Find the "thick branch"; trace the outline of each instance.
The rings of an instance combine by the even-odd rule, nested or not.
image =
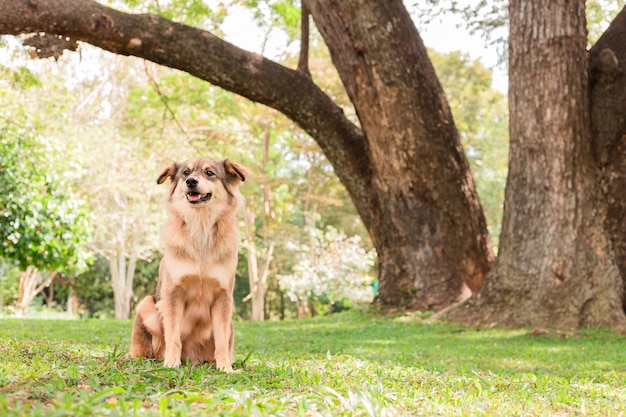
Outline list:
[[[593,144],[596,158],[602,165],[606,164],[606,159],[611,150],[619,141],[626,127],[626,74],[625,70],[626,54],[626,7],[617,16],[595,45],[590,50],[591,105],[592,113]]]
[[[603,172],[603,186],[606,191],[608,207],[606,227],[614,246],[617,262],[624,284],[624,290],[622,301],[626,303],[626,219],[624,215],[626,209],[626,62],[626,9],[623,9],[590,51],[591,91],[592,144],[595,157]]]
[[[316,140],[334,167],[335,171],[354,199],[369,206],[368,192],[370,175],[364,138],[360,129],[346,118],[341,109],[302,72],[287,68],[261,56],[241,49],[220,39],[206,31],[179,24],[158,16],[145,14],[139,15],[123,13],[90,0],[0,0],[0,34],[13,35],[43,32],[89,43],[114,53],[140,57],[165,66],[178,69],[254,101],[267,105],[286,115]]]

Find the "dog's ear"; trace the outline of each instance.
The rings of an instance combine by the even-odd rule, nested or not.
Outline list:
[[[225,171],[230,180],[234,179],[236,180],[245,181],[248,174],[247,169],[242,166],[227,159],[223,161]]]
[[[173,178],[177,171],[177,167],[178,169],[177,163],[174,163],[169,166],[163,170],[163,171],[160,175],[157,180],[157,184],[162,184],[169,176],[169,178]]]

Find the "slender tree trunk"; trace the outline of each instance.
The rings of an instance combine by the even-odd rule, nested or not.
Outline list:
[[[254,200],[250,200],[250,204],[246,207],[245,216],[246,232],[248,251],[248,271],[250,287],[250,294],[243,299],[244,302],[251,300],[252,304],[252,308],[251,321],[263,321],[265,318],[265,290],[267,279],[269,275],[271,261],[275,242],[270,241],[264,257],[265,261],[262,267],[259,267],[259,261],[257,256],[256,237],[256,218]],[[270,129],[268,128],[263,136],[263,148],[262,167],[264,175],[263,186],[263,223],[266,224],[269,219],[273,217],[271,206],[271,191],[268,179],[269,163],[269,155]]]
[[[79,299],[73,287],[71,285],[69,288],[69,293],[67,301],[67,312],[68,318],[76,318],[79,314],[79,303],[80,305]]]
[[[133,251],[130,256],[126,272],[125,297],[125,307],[126,309],[125,314],[127,318],[131,318],[131,303],[134,295],[133,286],[134,279],[138,257],[137,253]]]
[[[299,71],[303,72],[310,76],[310,72],[308,67],[309,47],[309,19],[310,15],[306,1],[307,0],[301,0],[301,26],[300,49],[300,53],[297,67]]]
[[[115,319],[123,319],[123,312],[122,291],[122,286],[120,283],[120,269],[118,264],[120,263],[119,254],[113,254],[108,257],[111,276],[111,282],[112,280],[114,298],[115,314]]]
[[[309,317],[310,313],[308,300],[305,298],[303,299],[298,299],[296,303],[297,311],[297,318],[299,319]]]
[[[259,263],[255,241],[255,215],[253,207],[247,206],[245,214],[246,230],[248,254],[248,272],[250,288],[250,294],[243,299],[244,302],[251,300],[252,304],[252,308],[251,321],[264,321],[265,317],[265,288],[274,249],[275,243],[271,241],[264,256],[265,260],[259,271]]]
[[[109,256],[109,262],[114,293],[115,315],[115,319],[126,319],[130,318],[131,310],[131,302],[133,294],[133,283],[137,260],[137,256],[134,254],[128,259],[128,263],[123,251]]]
[[[253,306],[257,305],[257,310],[261,310],[257,312],[257,316],[262,318],[258,321],[261,321],[265,319],[265,289],[267,281],[269,275],[270,267],[272,259],[275,242],[272,241],[266,251],[265,256],[265,260],[261,269],[258,279],[258,287],[264,289],[261,291],[258,290],[253,293]],[[253,307],[253,318],[255,312]]]
[[[624,326],[625,322],[621,301],[622,284],[612,247],[604,227],[606,208],[590,144],[590,115],[587,62],[585,58],[586,36],[585,1],[511,0],[510,5],[509,91],[510,111],[510,162],[499,256],[482,286],[463,307],[452,311],[450,317],[473,324],[488,325],[555,327],[572,328],[606,326]]]
[[[48,286],[48,290],[47,294],[46,292],[42,290],[42,295],[44,299],[44,302],[47,308],[49,309],[54,301],[54,283],[52,280]]]
[[[25,271],[20,271],[19,275],[18,290],[18,296],[16,304],[16,312],[18,316],[23,316],[25,315],[32,300],[46,287],[50,285],[55,275],[55,273],[42,272],[33,266],[29,266]]]
[[[247,258],[248,262],[248,273],[250,289],[250,294],[244,298],[244,302],[252,299],[252,306],[251,321],[264,321],[264,283],[261,281],[258,270],[258,263],[255,239],[255,230],[254,223],[255,219],[254,208],[247,206],[245,212],[245,218],[248,254]]]

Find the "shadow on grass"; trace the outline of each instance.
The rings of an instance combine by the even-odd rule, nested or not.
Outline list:
[[[624,372],[626,368],[626,338],[608,330],[532,335],[529,329],[513,330],[500,329],[480,330],[460,326],[453,323],[427,323],[419,319],[383,317],[359,312],[350,312],[321,318],[275,323],[270,326],[264,323],[242,323],[237,333],[237,349],[240,353],[251,351],[258,357],[271,357],[282,353],[297,357],[324,358],[330,355],[348,355],[358,359],[385,365],[417,368],[434,373],[446,373],[449,369],[475,371],[551,373],[556,372],[564,376],[570,376],[601,371],[614,371]]]

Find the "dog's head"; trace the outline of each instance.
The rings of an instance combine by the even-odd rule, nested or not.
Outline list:
[[[169,203],[185,204],[191,207],[206,207],[212,204],[219,204],[236,205],[239,194],[239,186],[246,178],[247,172],[245,168],[238,164],[227,160],[217,160],[206,158],[194,158],[181,162],[175,162],[163,170],[157,180],[157,184],[161,184],[169,178],[171,179],[171,186],[167,195]]]

